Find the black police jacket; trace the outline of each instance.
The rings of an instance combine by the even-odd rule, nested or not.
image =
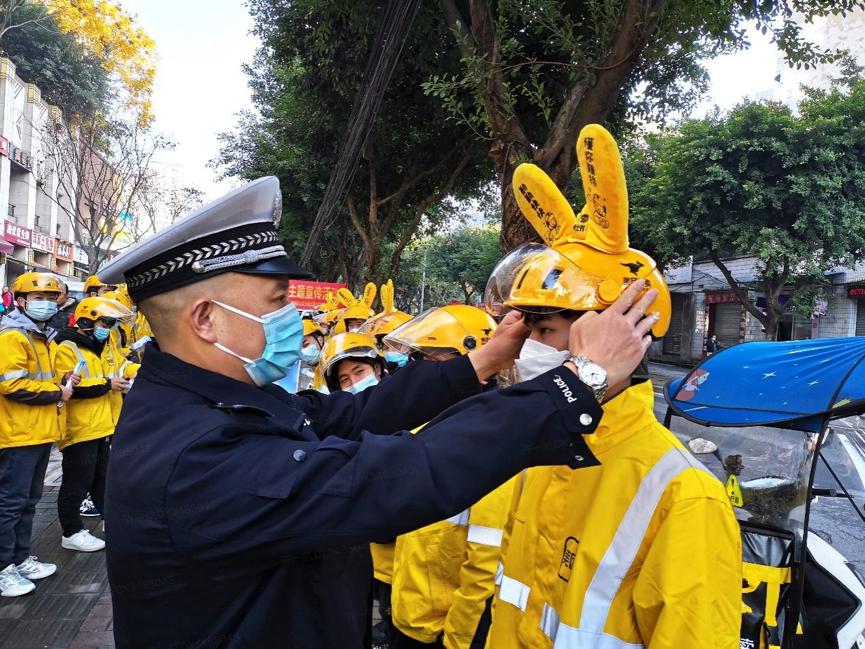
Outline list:
[[[125,402],[112,447],[106,499],[107,560],[114,612],[116,647],[153,649],[230,647],[308,649],[360,649],[367,626],[371,565],[366,542],[385,540],[458,513],[526,467],[546,464],[597,465],[581,436],[594,430],[602,414],[590,393],[565,367],[506,390],[481,391],[474,370],[466,357],[442,363],[416,362],[359,395],[303,393],[291,396],[278,389],[260,389],[187,364],[151,345],[145,353],[143,366]],[[431,421],[419,434],[397,432]]]

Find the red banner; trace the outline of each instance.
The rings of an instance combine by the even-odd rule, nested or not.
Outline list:
[[[8,157],[9,155],[9,142],[5,137],[0,136],[0,155]]]
[[[31,230],[7,220],[4,226],[4,238],[8,241],[16,245],[24,247],[29,247],[31,242]]]
[[[729,290],[731,291],[709,292],[705,292],[705,303],[708,304],[734,303],[738,301],[735,291]]]
[[[290,301],[294,303],[299,310],[314,310],[320,305],[325,302],[327,293],[334,293],[341,288],[345,288],[347,284],[321,282],[301,280],[291,280],[289,284],[288,297]]]

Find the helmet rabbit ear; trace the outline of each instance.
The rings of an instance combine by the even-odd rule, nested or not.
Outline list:
[[[578,218],[589,228],[585,236],[585,243],[601,251],[616,254],[624,253],[629,247],[628,224],[628,195],[623,165],[618,147],[611,134],[603,127],[597,124],[589,124],[580,131],[576,146],[577,156],[586,202]]]
[[[357,301],[353,294],[345,287],[338,289],[336,296],[340,301],[343,306],[348,307],[352,306],[357,303]]]
[[[370,282],[365,285],[363,296],[363,302],[367,307],[372,308],[372,306],[375,301],[377,294],[377,287],[374,283]]]
[[[380,299],[382,304],[383,312],[388,313],[392,313],[394,310],[394,287],[392,279],[389,279],[386,284],[382,284],[380,292]]]
[[[585,224],[579,223],[574,211],[553,180],[539,167],[530,163],[523,163],[514,170],[512,185],[517,204],[525,217],[548,246],[555,247],[563,243],[582,240],[586,234]]]

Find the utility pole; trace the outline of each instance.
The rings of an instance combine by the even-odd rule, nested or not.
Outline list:
[[[420,301],[420,313],[424,312],[425,290],[426,269],[427,255],[427,250],[425,249],[424,251],[422,269],[422,281]]]

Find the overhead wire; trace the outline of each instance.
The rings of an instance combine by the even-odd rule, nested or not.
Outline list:
[[[352,182],[369,135],[372,130],[386,91],[401,56],[422,0],[389,0],[372,41],[367,64],[361,86],[355,98],[339,150],[338,156],[301,257],[301,265],[309,265],[317,250],[318,244],[326,229],[332,225]]]

